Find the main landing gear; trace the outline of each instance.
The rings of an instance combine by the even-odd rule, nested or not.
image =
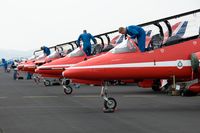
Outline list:
[[[104,100],[104,111],[103,109],[104,113],[111,113],[115,111],[117,104],[116,100],[114,98],[110,97],[108,97],[108,91],[107,82],[104,82],[102,86],[101,92],[101,96]]]
[[[34,82],[37,84],[39,84],[41,81],[41,77],[38,75],[33,75]]]

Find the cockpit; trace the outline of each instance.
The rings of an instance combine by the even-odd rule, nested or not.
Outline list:
[[[199,24],[200,20],[200,16],[199,18],[196,14],[195,18],[191,19],[185,19],[177,22],[177,20],[171,21],[170,22],[166,20],[162,22],[158,23],[154,23],[150,25],[144,26],[143,28],[146,32],[146,39],[145,52],[157,49],[163,47],[169,46],[170,45],[174,45],[178,43],[186,41],[196,37],[200,34]],[[110,52],[114,54],[119,53],[124,53],[137,52],[137,49],[139,52],[139,49],[137,45],[137,39],[135,40],[129,39],[125,40],[125,38],[122,39],[122,36],[116,36],[118,37],[114,38],[114,42],[116,45],[117,46],[113,49],[108,52]]]

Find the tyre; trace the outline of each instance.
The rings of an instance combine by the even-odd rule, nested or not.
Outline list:
[[[50,86],[51,84],[52,83],[48,80],[45,80],[44,83],[45,86]]]
[[[72,87],[70,86],[65,86],[64,89],[64,93],[67,95],[71,94],[73,91]]]
[[[108,101],[104,100],[104,108],[106,109],[110,109],[114,110],[116,108],[117,104],[116,100],[114,98],[110,97],[109,96]]]
[[[152,90],[156,92],[160,92],[162,90],[159,85],[153,85],[152,88]]]
[[[153,81],[152,90],[156,92],[160,92],[162,89],[160,87],[161,85],[160,80],[155,80]]]
[[[182,93],[180,93],[182,97],[183,96],[196,96],[198,93],[193,92],[187,89],[184,90],[180,92]]]

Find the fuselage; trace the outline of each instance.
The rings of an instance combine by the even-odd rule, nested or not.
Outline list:
[[[135,79],[170,79],[173,75],[177,78],[183,79],[187,78],[187,79],[192,77],[192,73],[191,62],[190,58],[191,54],[200,51],[200,38],[190,40],[186,41],[176,44],[169,46],[164,46],[164,47],[142,53],[138,51],[134,52],[126,53],[112,53],[111,51],[105,54],[77,64],[72,67],[68,68],[63,72],[63,76],[73,79],[96,80],[112,80]]]
[[[20,64],[21,65],[17,68],[20,69],[22,71],[28,72],[31,73],[35,73],[35,69],[39,66],[48,62],[50,62],[57,59],[61,58],[59,54],[56,52],[52,53],[52,54],[48,56],[42,55],[39,57],[33,60],[28,61]]]
[[[62,73],[65,69],[66,68],[67,68],[76,64],[85,60],[95,57],[95,56],[86,56],[85,54],[81,56],[69,57],[71,56],[66,56],[66,57],[55,60],[49,63],[47,63],[39,67],[34,71],[39,74],[40,74],[44,77],[52,77],[57,78],[55,77],[59,78],[62,77]],[[97,56],[99,55],[95,55]]]

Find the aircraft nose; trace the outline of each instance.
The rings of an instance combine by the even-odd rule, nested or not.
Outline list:
[[[79,70],[76,70],[67,68],[63,73],[62,72],[63,77],[68,78],[72,78],[70,79],[75,78],[80,78],[82,74]]]
[[[70,78],[70,74],[71,76],[70,72],[71,74],[70,70],[66,70],[62,72],[62,76],[66,78],[66,77],[69,78]],[[72,74],[73,74],[73,73],[72,72]]]
[[[71,79],[82,79],[93,80],[94,76],[94,75],[99,74],[93,71],[95,70],[87,69],[80,69],[72,67],[69,68],[66,68],[64,72],[62,73],[63,77]]]

